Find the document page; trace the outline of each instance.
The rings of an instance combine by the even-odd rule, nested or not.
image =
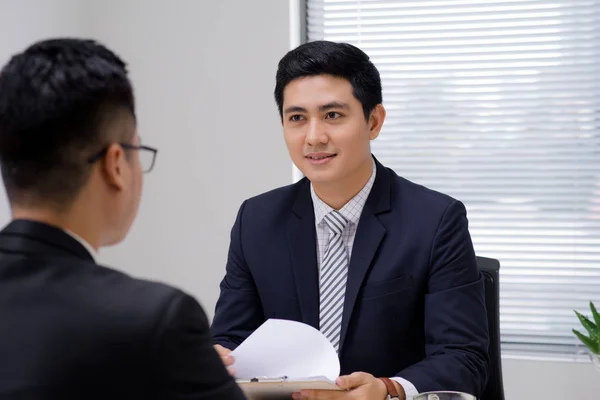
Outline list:
[[[339,375],[340,369],[338,355],[330,342],[321,332],[309,325],[294,321],[275,319],[269,319],[252,334],[230,354],[235,358],[236,378],[240,380],[265,379],[280,379],[284,377],[289,381],[326,380],[334,382]]]

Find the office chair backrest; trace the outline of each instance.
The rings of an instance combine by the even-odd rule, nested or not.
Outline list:
[[[485,298],[488,321],[489,337],[490,341],[489,346],[489,355],[491,362],[488,384],[480,400],[505,400],[503,386],[500,342],[499,293],[499,272],[500,264],[498,260],[484,257],[476,257],[478,267],[483,275],[485,283]]]

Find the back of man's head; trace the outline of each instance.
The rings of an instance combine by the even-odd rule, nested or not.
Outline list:
[[[0,73],[0,165],[2,176],[9,200],[13,206],[65,208],[73,201],[89,178],[92,166],[87,160],[91,155],[108,142],[116,142],[128,139],[124,137],[104,137],[113,135],[114,130],[103,129],[125,113],[135,117],[133,89],[127,75],[125,63],[115,54],[103,46],[91,40],[71,39],[54,39],[38,42],[12,58]],[[120,134],[134,136],[134,130]]]

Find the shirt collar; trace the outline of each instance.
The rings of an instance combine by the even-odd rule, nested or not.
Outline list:
[[[358,194],[356,195],[338,211],[343,216],[351,223],[358,224],[364,206],[372,188],[376,175],[376,165],[374,160],[372,160],[372,173],[368,181]],[[323,222],[324,217],[334,209],[320,199],[314,190],[312,183],[310,184],[311,196],[314,207],[315,221],[318,226]]]
[[[98,254],[91,244],[84,239],[80,236],[73,232],[65,229],[64,231],[70,236],[81,244],[90,254],[95,263],[97,259]]]

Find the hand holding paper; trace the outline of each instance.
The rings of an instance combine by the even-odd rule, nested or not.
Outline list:
[[[298,400],[343,400],[347,399],[358,400],[384,400],[387,396],[387,389],[382,381],[367,373],[361,372],[356,372],[346,376],[340,377],[336,381],[342,391],[326,391],[310,389],[306,389],[293,394],[293,399]],[[401,400],[405,400],[405,397],[400,397]],[[403,390],[401,396],[404,396]]]
[[[231,350],[228,349],[220,345],[217,344],[213,346],[217,352],[221,358],[221,359],[223,363],[226,367],[228,371],[232,376],[236,376],[236,371],[234,367],[232,365],[234,364],[235,360],[233,356],[231,356]]]
[[[340,390],[335,381],[339,374],[340,368],[338,357],[334,348],[321,332],[310,326],[299,322],[283,320],[270,319],[263,324],[236,349],[231,354],[235,359],[236,378],[247,396],[254,399],[267,398],[272,395],[291,395],[304,389]],[[258,382],[251,382],[254,378],[258,378]]]
[[[382,381],[367,373],[357,372],[347,376],[339,377],[340,367],[338,356],[330,342],[321,332],[310,326],[299,322],[284,320],[270,319],[263,324],[236,349],[230,355],[235,357],[235,364],[237,381],[247,397],[254,400],[259,399],[285,398],[310,399],[384,399],[388,392]]]

